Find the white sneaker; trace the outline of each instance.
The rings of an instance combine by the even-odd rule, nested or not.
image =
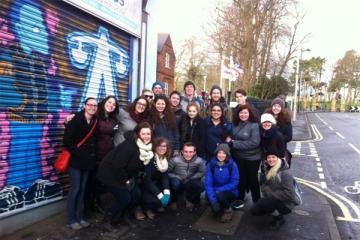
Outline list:
[[[78,230],[82,229],[82,226],[77,222],[73,222],[75,223],[69,224],[66,226],[70,228],[73,230]]]
[[[90,226],[90,223],[84,220],[81,220],[79,223],[82,227],[86,227]]]

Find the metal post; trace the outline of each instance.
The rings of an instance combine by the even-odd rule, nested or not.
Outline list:
[[[297,108],[298,100],[298,90],[299,74],[300,62],[301,56],[300,56],[302,52],[300,47],[299,52],[297,58],[297,63],[295,75],[295,86],[294,97],[293,114],[293,121],[296,121]]]
[[[203,76],[204,80],[203,85],[204,83],[203,88],[204,93],[206,90],[206,85],[207,75],[205,75]]]

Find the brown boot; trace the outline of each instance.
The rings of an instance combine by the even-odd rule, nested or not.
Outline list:
[[[136,219],[142,221],[143,219],[144,221],[146,217],[143,212],[141,208],[141,206],[140,208],[139,206],[135,208],[134,215]]]
[[[224,212],[221,217],[220,220],[223,223],[227,223],[231,221],[233,217],[233,211],[230,207],[229,209],[225,209]]]
[[[150,219],[154,219],[156,215],[152,210],[149,209],[145,211],[146,216]]]

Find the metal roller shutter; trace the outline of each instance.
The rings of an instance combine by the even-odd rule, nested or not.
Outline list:
[[[53,162],[62,145],[63,128],[63,120],[69,113],[81,110],[84,100],[88,97],[95,97],[99,100],[107,95],[115,95],[124,106],[128,101],[129,77],[131,58],[130,35],[62,1],[2,0],[0,7],[0,192],[0,218],[62,198],[67,188],[67,176],[57,174],[53,167]]]

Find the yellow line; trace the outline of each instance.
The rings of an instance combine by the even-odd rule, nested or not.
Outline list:
[[[327,193],[313,185],[307,182],[302,180],[302,179],[297,178],[299,182],[313,189],[322,194],[333,201],[334,203],[338,205],[338,206],[341,210],[344,216],[343,217],[343,218],[348,219],[353,219],[350,213],[350,212],[346,206],[336,198]]]
[[[318,183],[307,180],[296,177],[294,178],[298,181],[308,182],[306,183],[308,183],[319,186],[320,188],[321,184],[319,183]]]
[[[357,222],[359,222],[360,224],[360,219],[348,218],[338,217],[335,219],[342,221]]]
[[[344,201],[349,204],[357,215],[357,219],[360,219],[360,209],[350,200],[343,196],[333,192],[331,193],[336,195],[336,196]]]

